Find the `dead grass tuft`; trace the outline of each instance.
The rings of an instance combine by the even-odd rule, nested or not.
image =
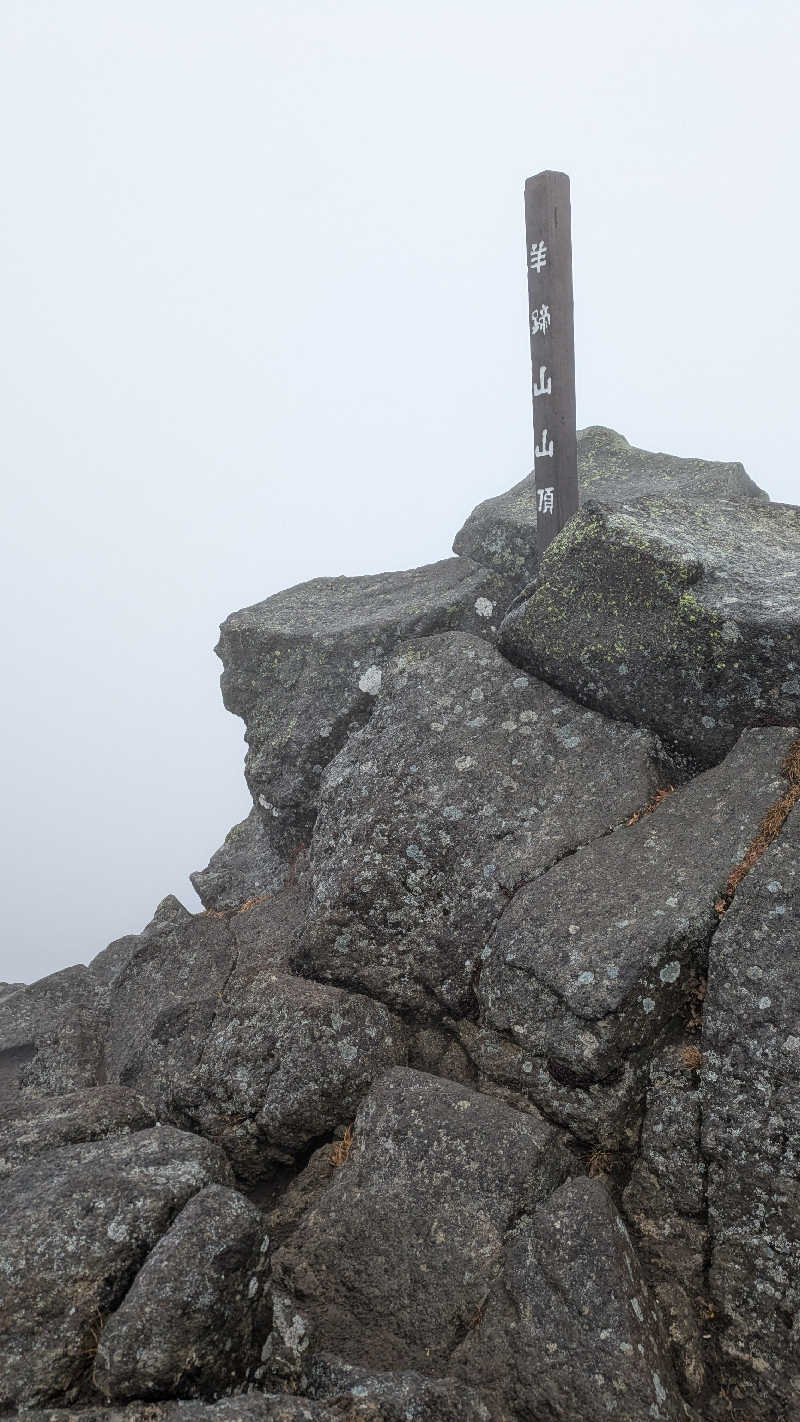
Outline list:
[[[700,1068],[703,1060],[702,1051],[697,1045],[691,1044],[683,1047],[679,1054],[679,1059],[682,1066],[689,1070],[695,1070]]]
[[[595,1177],[612,1174],[615,1158],[612,1152],[597,1148],[590,1153],[588,1160],[587,1172],[590,1177]]]
[[[333,1148],[330,1155],[330,1163],[335,1168],[344,1164],[348,1159],[350,1155],[354,1141],[353,1127],[349,1124],[346,1128],[342,1138]]]
[[[675,787],[671,785],[668,787],[663,787],[657,791],[653,799],[647,806],[633,814],[627,822],[628,826],[635,824],[642,818],[647,815],[654,812],[673,791]]]
[[[236,911],[238,913],[243,913],[267,901],[271,896],[268,892],[260,896],[248,898]]]
[[[740,884],[758,862],[769,846],[778,836],[794,806],[800,801],[800,736],[793,743],[781,765],[781,772],[789,782],[783,793],[766,812],[760,823],[758,831],[743,857],[730,873],[721,898],[715,904],[715,910],[720,917],[726,912]]]

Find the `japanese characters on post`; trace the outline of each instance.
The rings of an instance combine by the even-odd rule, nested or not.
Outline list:
[[[578,507],[571,229],[569,180],[566,174],[546,171],[526,180],[525,191],[526,250],[529,305],[538,550],[540,555]]]

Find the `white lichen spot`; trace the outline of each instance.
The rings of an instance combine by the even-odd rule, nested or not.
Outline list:
[[[721,635],[723,639],[731,643],[738,641],[740,638],[740,632],[736,623],[732,621],[725,621],[721,628]]]
[[[247,1293],[248,1294],[248,1298],[253,1299],[259,1291],[259,1282],[258,1277],[254,1275],[249,1281]]]
[[[425,861],[423,851],[415,844],[409,844],[406,848],[406,856],[414,862],[420,865],[424,865]]]
[[[713,729],[716,725],[715,719],[707,715],[701,717],[702,725],[707,729]]]
[[[512,683],[513,687],[517,689],[526,689],[529,684],[529,678],[522,676],[514,679]]]
[[[479,597],[475,603],[475,611],[478,616],[487,619],[492,616],[494,609],[494,604],[489,600],[484,597]]]
[[[666,984],[675,982],[679,977],[681,970],[681,963],[677,960],[672,960],[661,969],[659,975],[661,981]]]
[[[638,1320],[643,1323],[644,1321],[644,1314],[640,1303],[637,1297],[633,1296],[630,1301],[632,1309]]]
[[[665,906],[671,908],[677,908],[679,901],[677,896],[669,896],[665,901]]]
[[[444,818],[449,821],[461,821],[464,817],[464,813],[459,807],[452,805],[444,806],[442,813]]]
[[[666,1392],[657,1373],[652,1373],[654,1387],[658,1404],[662,1404],[666,1399]]]
[[[484,693],[481,688],[477,687],[472,690],[470,696],[470,700],[474,702],[484,702]]]
[[[578,986],[587,986],[591,984],[595,981],[595,975],[593,971],[588,970],[583,972],[578,976],[577,980]]]
[[[351,935],[348,931],[338,935],[334,943],[334,951],[342,954],[348,952],[351,941]]]
[[[518,729],[518,725],[516,721],[510,719],[501,723],[501,729],[510,733],[514,732]]]
[[[522,1063],[522,1071],[526,1074],[531,1074],[533,1070],[533,1065],[532,1061],[527,1060]]]
[[[633,1354],[633,1345],[626,1341],[624,1341],[619,1343],[619,1348],[622,1353],[627,1356]]]
[[[381,668],[374,664],[367,668],[358,681],[359,689],[363,692],[372,696],[376,696],[380,690],[382,679],[382,673]]]
[[[579,925],[573,923],[568,926],[568,930],[569,934],[574,936],[576,934],[580,931]]]
[[[521,712],[519,717],[521,724],[530,725],[538,721],[539,717],[539,713],[533,710],[527,709]]]
[[[496,872],[496,863],[489,863],[484,865],[482,869],[483,876],[486,880],[492,878]]]
[[[261,792],[258,797],[259,804],[274,818],[279,817],[279,810],[270,802],[266,798]]]
[[[747,970],[747,976],[752,980],[757,981],[763,978],[763,969],[757,965],[752,965]]]
[[[656,1005],[654,999],[647,997],[642,1000],[642,1008],[645,1014],[651,1014],[654,1010]]]
[[[800,1046],[800,1038],[790,1034],[785,1040],[784,1045],[784,1049],[788,1051],[796,1051]]]
[[[466,772],[475,766],[476,763],[472,756],[467,755],[456,758],[455,762],[455,769],[460,773]]]
[[[758,1001],[758,1006],[760,1010],[766,1010],[771,1007],[771,998],[767,996],[762,996]]]
[[[114,1219],[109,1224],[106,1231],[109,1238],[117,1244],[127,1239],[128,1235],[128,1231],[126,1225],[120,1220]]]
[[[774,895],[782,891],[782,886],[780,882],[775,880],[771,880],[766,884],[767,891]]]

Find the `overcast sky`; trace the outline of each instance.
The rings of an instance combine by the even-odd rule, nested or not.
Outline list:
[[[444,557],[467,512],[529,470],[532,450],[522,191],[526,175],[561,168],[572,177],[578,424],[607,423],[644,447],[742,462],[772,497],[798,503],[798,64],[800,23],[795,3],[677,0],[669,4],[587,0],[418,0],[315,3],[305,0],[0,0],[0,455],[3,478],[3,978],[28,980],[93,955],[112,938],[141,928],[166,892],[200,907],[188,880],[250,807],[242,773],[242,725],[221,706],[216,626],[231,611],[312,576],[412,567]]]

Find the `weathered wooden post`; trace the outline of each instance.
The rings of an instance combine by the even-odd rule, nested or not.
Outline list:
[[[525,211],[534,437],[534,470],[537,506],[537,541],[539,556],[578,508],[574,339],[570,193],[568,175],[545,170],[525,182]]]

